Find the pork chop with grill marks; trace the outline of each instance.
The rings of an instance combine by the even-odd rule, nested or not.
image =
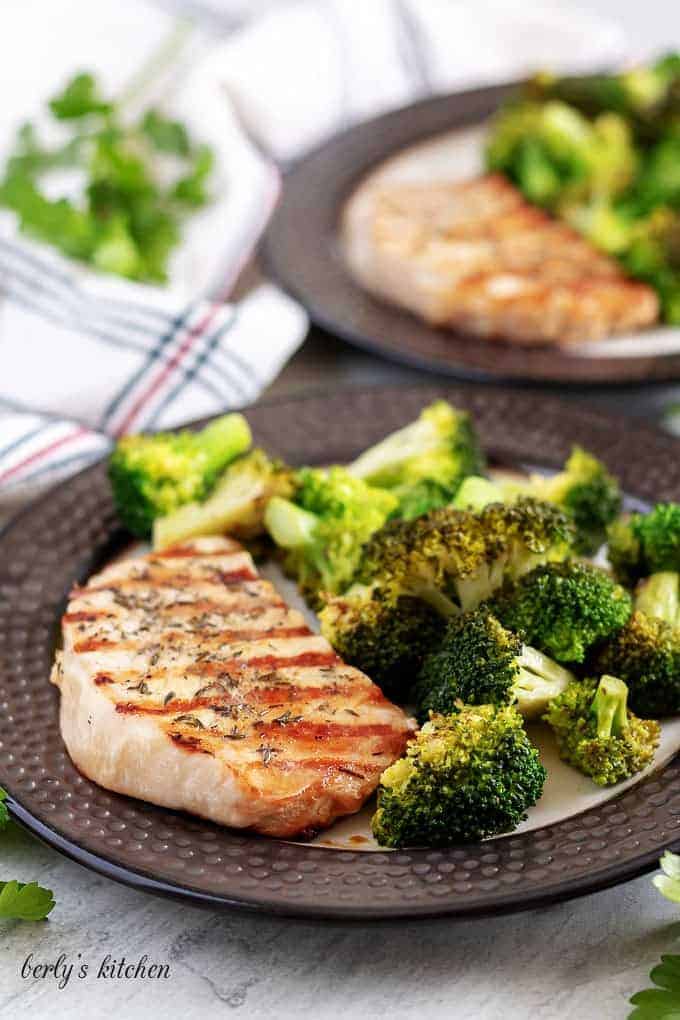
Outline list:
[[[657,320],[659,312],[658,296],[650,286],[627,278],[614,260],[602,254],[570,227],[526,202],[520,192],[501,175],[491,174],[467,182],[422,184],[369,180],[359,187],[345,208],[342,227],[344,249],[350,270],[366,289],[409,310],[434,325],[452,327],[470,335],[528,345],[581,343],[648,326]]]
[[[259,578],[249,553],[229,538],[201,538],[183,546],[114,563],[72,593],[63,621],[63,650],[57,656],[51,679],[61,690],[61,731],[71,758],[84,774],[108,789],[168,807],[185,810],[229,826],[246,827],[271,836],[307,835],[358,809],[378,784],[380,773],[403,753],[410,730],[407,718],[362,672],[344,664],[324,638],[311,632],[301,613],[288,607],[269,581]]]

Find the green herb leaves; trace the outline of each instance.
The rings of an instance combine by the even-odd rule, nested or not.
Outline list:
[[[43,920],[55,906],[52,891],[39,886],[36,882],[25,884],[16,881],[0,883],[0,917],[31,921]]]
[[[55,905],[52,891],[40,886],[35,882],[25,884],[15,881],[0,882],[0,918],[7,918],[31,921],[43,920],[49,914]],[[5,802],[7,795],[5,791],[0,788],[0,829],[5,828],[9,821],[9,816]]]
[[[0,204],[16,213],[22,232],[50,244],[69,256],[88,263],[100,270],[145,282],[164,282],[169,256],[180,239],[183,219],[209,201],[208,182],[215,162],[211,148],[193,142],[184,124],[149,109],[137,124],[129,124],[116,104],[103,98],[93,74],[82,72],[75,75],[60,94],[51,100],[48,108],[61,125],[64,142],[48,148],[41,143],[34,125],[26,124],[20,130],[0,184]],[[83,182],[78,192],[55,197],[55,181],[46,179],[64,168],[78,169]]]
[[[660,964],[654,967],[649,976],[656,988],[649,988],[634,994],[630,1001],[635,1008],[629,1015],[628,1020],[680,1020],[680,955],[662,955]],[[666,898],[675,903],[680,903],[680,856],[666,850],[659,862],[664,874],[654,876],[653,883]]]
[[[86,72],[82,72],[75,75],[68,83],[62,92],[53,98],[49,103],[49,108],[56,118],[62,120],[77,119],[92,114],[110,114],[113,108],[112,104],[103,100],[99,93],[98,86],[92,74]]]
[[[629,1014],[629,1020],[676,1020],[680,1015],[680,955],[663,955],[661,959],[661,963],[652,969],[650,975],[651,981],[659,987],[644,990],[635,994],[630,1001],[636,1008]]]

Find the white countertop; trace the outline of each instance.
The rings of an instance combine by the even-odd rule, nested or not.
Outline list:
[[[56,891],[57,905],[47,923],[0,922],[0,1018],[23,1018],[132,1020],[153,1015],[187,1018],[230,1015],[232,1010],[249,1019],[317,1015],[326,1020],[357,1017],[444,1020],[553,1020],[617,1020],[626,1016],[629,995],[647,985],[647,974],[662,952],[671,952],[680,909],[662,898],[647,877],[587,898],[527,913],[462,923],[441,921],[394,925],[320,925],[233,913],[215,913],[138,893],[100,877],[67,860],[15,829],[3,842],[2,873],[29,875]],[[169,964],[170,977],[158,979],[96,978],[97,969],[105,956],[135,964],[146,953],[150,962]],[[22,979],[20,969],[30,953],[34,963],[54,963],[62,952],[76,966],[66,987],[57,991],[55,979]],[[89,963],[87,978],[77,979],[77,964]]]
[[[648,985],[647,974],[662,952],[673,952],[680,909],[662,898],[646,877],[584,899],[528,913],[462,923],[441,921],[385,926],[314,925],[235,913],[218,914],[141,894],[100,877],[67,860],[15,828],[0,838],[0,876],[35,880],[54,889],[57,903],[48,923],[0,922],[0,1018],[126,1020],[151,1016],[191,1018],[240,1012],[241,1017],[285,1018],[313,1012],[327,1020],[344,1017],[450,1020],[524,1020],[616,1020],[627,1016],[629,995]],[[680,22],[670,0],[649,0],[642,5],[632,0],[582,0],[582,5],[622,21],[639,52],[680,46]],[[168,964],[169,978],[96,978],[97,969],[107,955],[134,964],[146,953],[149,963]],[[34,964],[54,964],[62,953],[75,966],[66,987],[58,991],[54,979],[21,978],[21,969],[30,953]],[[50,18],[49,39],[58,41],[58,20]],[[77,978],[77,966],[85,961],[90,967],[85,979]],[[5,10],[5,32],[11,32],[11,10]]]

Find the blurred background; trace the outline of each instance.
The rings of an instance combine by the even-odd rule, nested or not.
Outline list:
[[[353,124],[429,95],[517,79],[541,68],[567,73],[628,66],[680,47],[680,20],[664,0],[535,4],[441,0],[234,0],[151,2],[147,0],[102,0],[94,6],[79,0],[26,0],[6,5],[0,52],[6,91],[0,114],[0,154],[6,173],[0,197],[0,504],[11,509],[44,486],[107,451],[112,437],[126,432],[170,426],[268,395],[292,394],[316,388],[410,380],[429,373],[359,351],[310,322],[306,310],[264,274],[256,251],[291,170],[307,151]],[[674,382],[584,386],[543,380],[540,385],[582,402],[672,424],[678,389]]]

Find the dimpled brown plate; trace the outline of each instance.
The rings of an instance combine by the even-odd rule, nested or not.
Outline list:
[[[680,354],[615,357],[585,357],[564,353],[554,347],[525,347],[468,336],[461,333],[429,326],[408,312],[374,298],[353,279],[343,262],[338,236],[338,223],[344,203],[362,178],[388,158],[430,138],[483,123],[519,86],[515,84],[489,87],[425,100],[348,129],[302,160],[285,176],[282,196],[262,244],[262,255],[269,271],[306,309],[314,322],[352,344],[398,362],[462,378],[516,379],[601,384],[680,378]]]
[[[350,852],[295,844],[244,834],[104,790],[80,775],[69,760],[58,730],[58,691],[47,681],[69,586],[82,581],[127,541],[114,513],[104,464],[100,463],[61,485],[23,512],[0,537],[0,784],[8,790],[11,814],[45,842],[98,872],[145,890],[218,906],[236,906],[295,916],[362,920],[443,915],[468,916],[523,909],[609,886],[651,869],[664,848],[680,841],[679,759],[607,802],[556,824],[492,841],[447,849],[376,853]],[[409,387],[342,391],[257,405],[246,412],[258,444],[296,464],[349,460],[386,433],[415,417],[425,403],[442,396],[473,411],[485,448],[499,460],[559,466],[575,441],[587,445],[617,473],[628,493],[643,500],[680,499],[680,442],[652,430],[544,398],[479,387]]]

